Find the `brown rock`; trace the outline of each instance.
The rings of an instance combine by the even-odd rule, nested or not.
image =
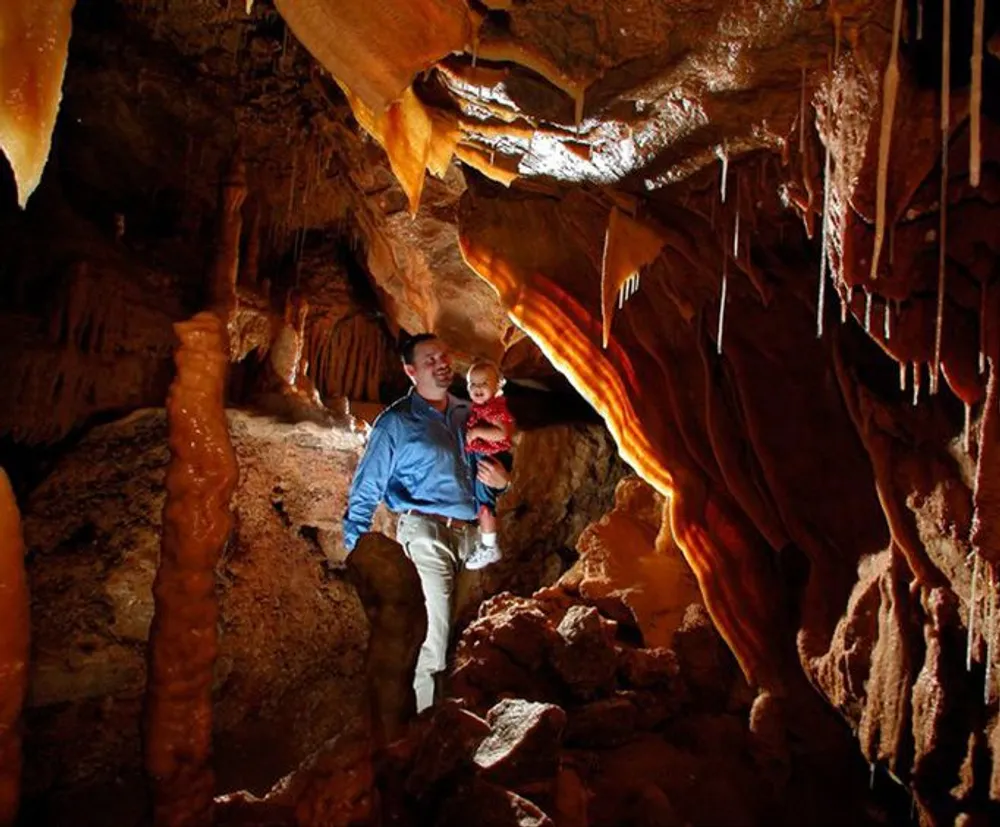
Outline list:
[[[435,827],[554,827],[552,820],[534,804],[510,791],[477,778],[469,785],[461,788],[443,805],[435,822]]]
[[[585,748],[603,748],[616,746],[628,740],[634,734],[637,718],[637,708],[629,697],[617,696],[570,709],[567,714],[567,722],[564,739],[567,745]]]
[[[474,760],[486,778],[508,786],[515,786],[534,781],[554,778],[558,768],[560,743],[566,723],[566,713],[560,708],[551,704],[534,703],[522,700],[503,700],[490,710],[486,718],[493,732],[478,746]]]
[[[436,709],[429,729],[424,736],[413,760],[413,769],[406,782],[406,788],[409,793],[419,798],[435,784],[466,764],[471,765],[477,747],[491,732],[488,722],[452,702],[445,702]]]
[[[614,647],[614,631],[616,624],[605,621],[594,607],[574,606],[569,609],[557,628],[559,639],[552,652],[552,662],[557,672],[573,693],[582,697],[589,697],[601,691],[608,691],[613,681],[617,663]]]
[[[637,688],[660,687],[668,687],[674,683],[680,671],[677,655],[673,650],[664,648],[644,649],[625,646],[619,649],[619,676],[626,685]]]
[[[366,660],[367,694],[372,707],[373,733],[376,745],[382,746],[400,737],[408,721],[416,714],[416,701],[413,686],[413,675],[420,648],[426,634],[427,620],[421,583],[415,567],[395,541],[376,533],[367,533],[362,536],[348,559],[348,577],[357,590],[369,622],[370,632]]]

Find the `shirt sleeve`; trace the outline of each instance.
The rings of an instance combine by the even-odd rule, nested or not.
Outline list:
[[[349,494],[347,511],[343,520],[343,542],[348,553],[353,550],[361,534],[370,530],[375,510],[383,498],[395,464],[396,452],[396,429],[393,417],[383,415],[376,421],[370,434],[366,450],[355,471]]]

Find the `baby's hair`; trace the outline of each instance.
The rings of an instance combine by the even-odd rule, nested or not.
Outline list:
[[[478,359],[473,361],[468,370],[466,376],[466,382],[470,380],[473,372],[477,370],[484,369],[492,370],[497,379],[498,389],[498,393],[504,388],[506,381],[499,367],[495,362],[485,359]]]

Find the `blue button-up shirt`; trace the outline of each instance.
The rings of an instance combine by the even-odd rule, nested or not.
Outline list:
[[[397,513],[412,510],[472,521],[476,517],[472,468],[465,449],[464,429],[470,410],[470,404],[449,394],[447,408],[442,414],[413,390],[381,413],[374,423],[365,453],[357,467],[349,493],[348,508],[343,521],[343,537],[346,550],[352,551],[361,534],[369,531],[377,504],[382,500],[390,510]]]

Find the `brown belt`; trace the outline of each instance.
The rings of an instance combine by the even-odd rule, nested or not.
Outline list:
[[[475,520],[464,520],[432,513],[418,511],[411,509],[403,513],[407,516],[417,516],[426,518],[432,520],[449,528],[458,527],[466,527],[474,524]]]

